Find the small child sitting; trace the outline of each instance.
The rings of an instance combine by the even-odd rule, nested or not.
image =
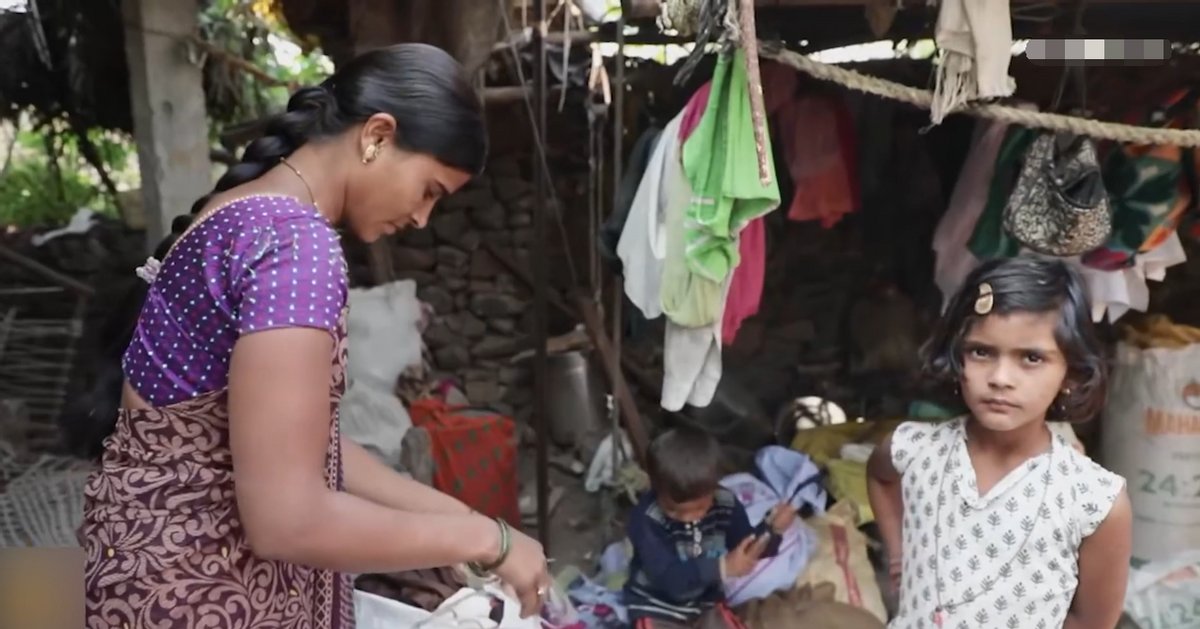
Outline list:
[[[769,527],[777,535],[756,535],[745,510],[731,491],[719,486],[721,450],[715,438],[697,430],[682,428],[663,433],[650,444],[647,454],[647,469],[652,488],[631,512],[627,531],[633,550],[629,578],[625,587],[625,599],[633,629],[743,629],[741,624],[725,605],[724,579],[748,575],[759,559],[772,556],[778,551],[780,536],[794,521],[797,513],[787,504],[778,505],[767,516]]]

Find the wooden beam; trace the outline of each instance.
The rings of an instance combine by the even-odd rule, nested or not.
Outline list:
[[[532,89],[528,86],[492,86],[483,88],[483,100],[486,105],[498,105],[521,101],[532,96]],[[561,86],[552,86],[546,90],[548,96],[556,96],[561,90]]]

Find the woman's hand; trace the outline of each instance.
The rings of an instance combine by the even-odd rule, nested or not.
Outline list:
[[[513,588],[521,604],[521,618],[527,618],[539,614],[549,592],[551,580],[543,547],[539,542],[516,530],[510,528],[510,549],[506,559],[493,571],[501,580]]]

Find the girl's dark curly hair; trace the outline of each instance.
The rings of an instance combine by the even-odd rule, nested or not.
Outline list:
[[[1022,312],[1039,313],[1057,312],[1059,316],[1055,329],[1055,339],[1067,362],[1068,369],[1065,384],[1069,392],[1061,393],[1047,413],[1047,420],[1076,423],[1088,421],[1100,412],[1104,404],[1108,375],[1104,349],[1091,318],[1091,307],[1082,280],[1076,271],[1063,261],[1031,256],[986,260],[970,274],[950,302],[921,353],[924,375],[948,395],[959,386],[963,373],[963,344],[973,325],[984,316]],[[988,315],[979,315],[974,310],[983,283],[990,285],[993,296],[993,305]]]

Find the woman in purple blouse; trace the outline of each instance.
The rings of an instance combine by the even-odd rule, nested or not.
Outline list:
[[[247,147],[242,158],[192,210],[193,218],[159,262],[152,259],[138,273],[150,286],[124,357],[120,407],[103,447],[102,466],[90,478],[81,536],[86,552],[87,629],[354,628],[351,574],[466,564],[481,572],[493,572],[515,588],[526,615],[537,612],[549,582],[541,545],[502,522],[473,513],[461,502],[399,475],[338,434],[338,403],[344,388],[347,270],[334,226],[341,224],[367,242],[408,227],[423,228],[435,203],[483,170],[487,146],[480,102],[460,66],[445,52],[426,45],[406,44],[369,52],[351,61],[321,85],[296,91],[284,113],[266,122],[262,136]]]

